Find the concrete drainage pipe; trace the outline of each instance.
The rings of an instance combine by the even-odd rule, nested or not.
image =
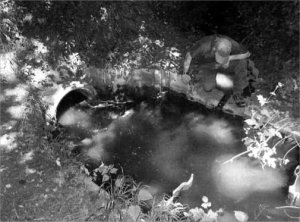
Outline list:
[[[61,116],[66,110],[75,105],[85,100],[91,100],[96,97],[96,90],[92,87],[86,84],[82,83],[75,81],[77,82],[71,82],[68,86],[60,85],[55,85],[50,89],[46,91],[43,97],[46,104],[47,104],[46,117],[47,120],[53,122],[57,122]]]

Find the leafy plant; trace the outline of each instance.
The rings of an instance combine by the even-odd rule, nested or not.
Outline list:
[[[91,172],[91,175],[94,181],[97,181],[97,178],[102,178],[100,187],[108,196],[108,198],[104,208],[104,213],[108,217],[112,214],[119,214],[120,219],[121,218],[128,215],[135,221],[138,217],[141,211],[140,205],[145,201],[152,197],[150,193],[145,190],[145,186],[141,185],[141,183],[136,183],[131,177],[121,174],[117,175],[118,169],[111,165],[106,165],[103,163]],[[88,170],[85,167],[85,173],[90,174]]]
[[[293,136],[286,134],[281,133],[286,130],[293,124],[287,115],[277,110],[272,110],[267,106],[270,102],[272,97],[276,95],[277,90],[283,87],[283,84],[279,82],[268,98],[266,98],[262,95],[257,95],[259,105],[252,105],[250,109],[251,114],[250,118],[245,120],[246,124],[244,128],[245,132],[245,136],[242,140],[247,148],[247,150],[235,156],[229,160],[223,163],[225,164],[245,154],[248,154],[248,156],[259,160],[262,166],[268,166],[274,168],[280,165],[285,165],[288,161],[285,157],[281,158],[275,156],[277,153],[277,146],[282,143],[289,138]],[[270,142],[274,141],[274,138],[277,138],[275,144]],[[292,149],[298,146],[296,143],[296,146],[291,148]]]
[[[94,179],[96,179],[98,175],[99,172],[102,176],[102,181],[103,183],[108,181],[110,180],[112,175],[116,175],[116,174],[118,170],[116,167],[115,169],[113,165],[105,165],[103,162],[100,166],[93,170],[93,175]]]
[[[0,2],[0,52],[6,52],[14,48],[15,46],[16,41],[19,39],[20,35],[20,31],[18,27],[17,15],[15,2],[12,0],[4,0]]]

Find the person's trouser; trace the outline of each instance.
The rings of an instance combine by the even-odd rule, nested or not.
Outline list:
[[[244,88],[245,88],[249,85],[249,81],[247,67],[247,61],[246,59],[244,60],[239,60],[231,61],[228,70],[229,74],[231,74],[233,79],[233,94],[237,94],[241,95],[243,92]]]
[[[233,86],[232,90],[233,94],[242,94],[244,89],[249,85],[249,79],[256,80],[258,73],[251,73],[255,69],[254,64],[251,60],[246,59],[244,60],[240,60],[230,61],[230,65],[227,69],[221,68],[216,69],[213,64],[207,64],[200,66],[197,74],[195,75],[194,80],[196,82],[201,82],[202,86],[205,91],[209,92],[217,87],[216,78],[217,73],[221,73],[226,75],[230,77],[233,81]]]
[[[216,78],[217,70],[215,69],[211,66],[207,65],[203,65],[199,67],[199,71],[198,72],[195,76],[194,79],[194,81],[201,84],[203,88],[206,92],[209,92],[216,88]]]

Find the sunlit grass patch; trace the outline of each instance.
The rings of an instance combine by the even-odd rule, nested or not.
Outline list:
[[[5,97],[1,92],[0,97],[0,103],[4,102],[6,99]]]
[[[1,127],[1,129],[2,127],[1,132],[7,132],[13,129],[14,129],[17,124],[17,120],[9,120],[9,121],[2,124]]]
[[[1,136],[0,137],[0,148],[1,150],[10,151],[18,147],[17,141],[16,140],[17,134],[16,132],[13,132],[5,134]]]
[[[11,97],[13,98],[12,101],[15,102],[23,102],[25,100],[29,93],[28,90],[28,86],[24,84],[19,84],[12,88],[8,88],[4,90],[4,95],[6,99]]]
[[[5,79],[8,82],[12,83],[17,81],[16,70],[17,70],[17,66],[15,62],[14,61],[16,54],[15,56],[15,52],[9,52],[5,53],[0,53],[0,77],[1,79]]]
[[[7,112],[11,115],[11,118],[16,119],[22,119],[25,113],[26,109],[26,105],[24,104],[20,104],[18,105],[14,105],[7,108],[6,111]]]
[[[32,150],[22,155],[19,162],[20,164],[24,164],[28,161],[32,160],[34,155],[34,151]]]

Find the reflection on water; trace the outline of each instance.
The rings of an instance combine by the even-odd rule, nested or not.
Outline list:
[[[84,147],[82,151],[91,159],[101,160],[108,164],[112,163],[123,168],[125,174],[133,176],[137,181],[141,181],[151,186],[153,191],[159,195],[163,193],[169,193],[182,182],[188,180],[192,172],[195,176],[192,188],[183,194],[181,202],[194,206],[200,206],[202,196],[207,195],[215,208],[233,205],[240,206],[245,202],[252,201],[257,207],[259,203],[284,201],[284,194],[279,190],[285,184],[285,178],[281,173],[269,169],[261,170],[259,166],[255,165],[245,158],[240,158],[232,164],[220,165],[222,161],[245,150],[241,140],[243,133],[241,119],[211,114],[199,107],[177,98],[171,98],[155,106],[143,103],[130,110],[126,111],[124,115],[116,119],[112,118],[112,115],[105,111],[85,111],[89,116],[82,115],[82,110],[79,114],[88,122],[83,125],[90,127],[90,134],[86,132],[88,128],[84,127],[81,139],[85,139],[82,143]],[[74,120],[82,125],[82,121],[78,120],[77,116]],[[72,122],[70,118],[66,118],[68,123]],[[279,193],[274,197],[273,192]]]
[[[214,164],[214,171],[213,175],[218,189],[223,195],[236,200],[242,200],[246,198],[252,194],[256,192],[261,192],[259,193],[277,191],[286,184],[287,178],[283,174],[276,170],[267,167],[262,170],[259,163],[255,163],[255,161],[251,161],[247,158],[241,157],[232,162],[225,164]],[[231,158],[231,156],[224,156],[218,158],[221,163]]]

